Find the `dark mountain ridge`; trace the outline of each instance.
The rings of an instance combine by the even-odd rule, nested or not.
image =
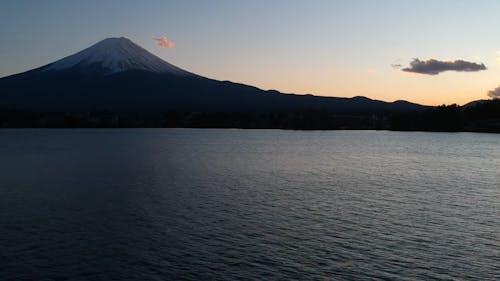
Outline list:
[[[170,64],[151,54],[131,41],[123,37],[106,39],[76,54],[39,68],[0,79],[0,109],[45,112],[164,112],[172,111],[193,112],[269,112],[315,110],[324,110],[339,113],[365,113],[398,112],[421,110],[428,107],[403,101],[391,103],[369,99],[365,97],[343,98],[314,96],[308,95],[284,94],[273,90],[267,91],[247,85],[225,81],[219,81],[199,76]]]

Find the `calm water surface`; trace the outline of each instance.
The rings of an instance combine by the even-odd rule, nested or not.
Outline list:
[[[306,132],[263,130],[220,130],[152,129],[104,130],[0,130],[0,280],[500,280],[500,135],[485,134],[413,133],[357,131]]]

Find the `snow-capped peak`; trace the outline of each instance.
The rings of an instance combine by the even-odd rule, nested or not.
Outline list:
[[[141,70],[159,73],[163,73],[180,76],[194,76],[194,74],[181,69],[171,64],[152,54],[127,38],[121,37],[119,38],[108,38],[101,41],[88,48],[81,51],[73,55],[64,58],[49,65],[44,67],[43,71],[58,71],[70,69],[78,69],[88,67],[100,67],[105,74],[111,74],[131,70]]]

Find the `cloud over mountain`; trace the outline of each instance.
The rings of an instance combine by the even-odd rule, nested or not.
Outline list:
[[[431,75],[437,75],[441,73],[446,71],[469,72],[475,72],[480,71],[488,69],[484,64],[465,61],[464,60],[446,61],[442,61],[434,59],[425,60],[421,60],[417,58],[410,63],[410,67],[404,68],[403,67],[402,71],[406,72],[422,74]]]
[[[164,36],[159,38],[153,37],[153,40],[155,40],[159,46],[164,48],[168,48],[170,49],[175,47],[175,42],[170,41],[167,37]]]
[[[497,87],[497,88],[488,92],[488,96],[494,99],[500,99],[500,87]]]

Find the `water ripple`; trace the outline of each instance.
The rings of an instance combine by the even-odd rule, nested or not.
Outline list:
[[[0,132],[0,207],[0,280],[500,280],[500,139],[497,135],[473,134],[372,132],[301,132],[262,130],[142,130],[4,130]]]

